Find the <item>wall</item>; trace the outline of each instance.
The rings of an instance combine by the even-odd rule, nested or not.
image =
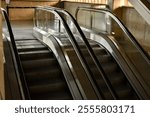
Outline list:
[[[40,6],[52,6],[56,5],[59,1],[60,0],[50,0],[52,1],[44,0],[39,1],[37,0],[12,0],[8,6],[10,7],[9,10],[9,14],[10,20],[31,20],[33,19],[34,9],[33,7]],[[6,8],[6,4],[4,0],[2,6]],[[19,7],[21,8],[16,8]]]
[[[63,4],[63,8],[64,8],[68,11],[75,17],[75,13],[77,8],[81,6],[91,7],[92,6],[97,5],[98,7],[98,4],[107,4],[110,8],[114,9],[120,6],[125,5],[129,6],[130,5],[128,1],[129,0],[64,0]],[[83,11],[81,12],[80,10],[80,16],[78,17],[78,21],[80,25],[84,25],[84,26],[95,30],[99,30],[104,32],[108,31],[108,33],[110,29],[109,27],[106,23],[106,19],[107,20],[105,15],[101,14],[98,15],[96,14]],[[89,20],[91,19],[91,15],[92,16],[94,20]],[[111,1],[114,1],[114,5],[113,7],[113,2]],[[83,3],[80,2],[85,2]],[[73,2],[70,2],[71,1]]]
[[[138,41],[142,44],[144,48],[148,49],[149,52],[150,50],[150,32],[150,27],[138,13],[132,6],[129,2],[128,0],[114,0],[114,11],[121,19],[128,28]],[[90,2],[94,0],[85,0],[86,3],[81,3],[77,3],[84,0],[71,0],[74,1],[78,1],[76,2],[64,2],[64,8],[70,12],[73,16],[75,15],[75,11],[78,6],[90,6],[90,4],[86,4],[88,3],[92,3]],[[87,24],[85,25],[88,26],[87,22],[90,17],[89,14],[84,15],[84,12],[83,15],[81,15],[79,19],[80,19],[81,23]],[[97,22],[96,26],[99,26]],[[99,2],[100,4],[100,1]],[[81,20],[82,19],[84,20]]]
[[[3,98],[4,100],[5,96],[5,94],[4,91],[5,93],[4,88],[4,83],[3,70],[3,48],[2,35],[2,24],[1,13],[0,16],[0,99]],[[1,5],[1,0],[0,2],[0,7]]]
[[[62,0],[60,1],[65,1],[78,2],[91,3],[100,3],[107,4],[105,3],[109,0]]]
[[[78,16],[77,20],[78,18],[78,23],[83,26],[89,28],[93,30],[93,29],[96,30],[100,30],[104,32],[106,32],[107,29],[106,28],[105,15],[101,14],[99,15],[95,15],[95,14],[91,12],[92,13],[84,11],[80,11],[78,12]],[[64,2],[64,8],[68,11],[75,17],[75,13],[77,8],[80,6],[85,7],[91,7],[95,5],[96,5],[97,8],[98,6],[98,4],[85,3],[73,2]],[[91,20],[91,16],[92,18],[94,20]]]
[[[132,6],[128,0],[114,0],[114,4],[113,9],[115,9],[122,6]]]
[[[10,7],[14,7],[14,8],[10,8],[9,13],[11,21],[12,20],[29,20],[33,19],[33,17],[34,9],[30,7],[41,6],[47,5],[51,6],[55,6],[58,2],[62,1],[71,1],[72,3],[72,5],[71,6],[67,6],[66,4],[65,8],[68,10],[76,1],[76,3],[81,2],[86,3],[103,4],[112,3],[109,1],[113,1],[111,0],[39,0],[41,1],[35,0],[11,0],[10,4],[9,5]],[[125,5],[129,5],[129,4],[128,0],[114,0],[115,4],[114,2],[114,8],[117,8],[118,6]],[[3,0],[2,5],[2,7],[6,7],[6,5],[5,0]],[[73,13],[74,14],[76,6],[75,8],[71,8],[71,13]],[[15,8],[16,7],[25,7],[27,8],[23,8],[21,9]],[[66,2],[68,3],[70,2]]]
[[[108,4],[112,2],[113,1],[114,1],[114,4],[113,9],[115,9],[120,6],[131,6],[131,5],[128,0],[61,0],[61,1],[65,1],[78,2],[90,3],[103,4]]]
[[[123,22],[128,28],[135,37],[143,46],[143,47],[148,49],[149,52],[150,50],[150,25],[149,26],[146,22],[134,8],[130,7],[120,7],[118,8],[114,11],[116,15],[120,17],[120,18]]]
[[[95,5],[98,4],[106,4],[110,6],[111,8],[112,6],[114,10],[115,9],[121,6],[125,6],[123,5],[127,6],[131,6],[131,4],[127,1],[129,0],[61,0],[64,2],[60,2],[64,5],[62,7],[68,11],[74,16],[75,16],[75,12],[77,8],[77,7],[84,6],[89,7],[95,4]],[[109,1],[114,1],[114,6],[112,2]],[[81,3],[82,2],[84,3]]]
[[[91,6],[91,4],[85,3],[71,2],[64,2],[63,5],[64,9],[66,9],[68,11],[75,17],[75,13],[77,8],[80,6],[83,6],[86,7],[84,6],[89,7]]]

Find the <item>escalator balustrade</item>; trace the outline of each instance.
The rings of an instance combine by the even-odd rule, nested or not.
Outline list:
[[[124,99],[122,100],[130,99],[130,100],[134,99],[138,99],[138,95],[137,97],[136,93],[130,84],[125,75],[119,66],[116,61],[112,56],[105,48],[94,41],[93,40],[89,40],[89,42],[93,50],[99,61],[102,66],[102,67],[106,74],[119,99]],[[110,100],[108,99],[113,99],[113,98],[110,93],[104,81],[97,70],[93,64],[91,64],[92,59],[91,58],[87,53],[88,53],[86,48],[84,44],[80,42],[79,43],[80,47],[85,57],[92,72],[93,76],[93,80],[95,81],[95,85],[96,85],[99,91],[101,91],[104,98],[105,99]]]
[[[83,55],[86,60],[91,72],[89,72],[91,75],[94,82],[94,83],[99,91],[99,92],[102,97],[102,99],[115,99],[109,86],[107,85],[112,85],[112,87],[115,92],[117,96],[117,99],[139,99],[135,91],[131,85],[130,84],[126,76],[116,61],[106,49],[102,46],[101,46],[97,43],[95,41],[89,40],[90,46],[89,48],[89,46],[87,42],[86,44],[86,39],[82,33],[82,29],[81,31],[77,23],[69,13],[67,13],[67,11],[60,9],[52,7],[43,7],[43,9],[41,8],[37,9],[37,14],[39,9],[39,11],[45,10],[47,12],[56,12],[59,14],[64,14],[61,16],[66,16],[65,18],[67,19],[68,17],[68,22],[72,21],[71,22],[76,30],[75,32],[76,32],[78,36],[76,38],[76,34],[74,34],[74,30],[71,30],[74,37],[78,43],[78,45],[79,45]],[[97,66],[94,61],[93,59],[94,59],[90,52],[89,51],[90,47],[93,49],[94,52],[98,59],[101,66],[102,66],[103,70],[108,78],[111,84],[105,83],[108,81],[104,81],[104,79],[103,75],[96,66]],[[68,45],[66,44],[68,47],[67,51],[72,51],[73,48],[70,49]],[[40,30],[40,28],[37,24],[37,28],[39,28]],[[47,33],[49,33],[50,32],[44,31]],[[61,39],[58,41],[62,41]],[[39,16],[40,18],[40,15],[36,15]],[[58,33],[60,33],[59,31]],[[52,34],[51,32],[50,34]],[[78,37],[79,35],[79,39]],[[70,46],[72,46],[71,44]],[[38,20],[38,17],[37,18]],[[69,26],[69,23],[68,24]]]
[[[55,99],[62,99],[60,100],[69,99],[73,99],[72,96],[65,79],[58,62],[53,53],[44,43],[36,39],[17,39],[15,41],[17,48],[18,53],[20,58],[26,81],[31,99],[48,99],[46,100]],[[114,90],[117,95],[118,99],[139,99],[135,91],[127,79],[126,76],[115,60],[107,50],[101,45],[92,40],[88,40],[90,45],[98,59]],[[114,99],[108,88],[108,87],[101,74],[93,63],[93,61],[88,51],[86,46],[82,41],[78,40],[77,40],[80,48],[85,58],[92,73],[91,75],[94,82],[94,84],[103,98],[101,99]],[[70,45],[66,45],[68,46],[68,50],[66,51],[72,51],[71,49],[75,50],[73,49],[75,48],[69,48]],[[89,79],[88,83],[91,82]],[[67,43],[65,44],[69,44],[71,43]]]

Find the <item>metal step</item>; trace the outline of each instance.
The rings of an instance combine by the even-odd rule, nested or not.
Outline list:
[[[19,55],[21,59],[21,60],[25,61],[28,60],[32,60],[41,59],[53,57],[53,53],[51,52],[49,51],[51,50],[39,50],[35,51],[30,51],[24,52],[20,52]]]
[[[54,82],[58,80],[62,80],[63,79],[61,75],[62,75],[62,74],[59,69],[53,68],[55,69],[49,69],[39,70],[35,70],[31,72],[26,72],[25,74],[27,78],[27,80],[29,84],[29,85],[41,83],[46,81],[50,82]]]
[[[44,59],[38,59],[34,60],[22,61],[22,65],[25,71],[27,71],[39,69],[51,68],[55,66],[56,64],[57,66],[57,62],[55,58],[48,58]]]
[[[66,82],[58,63],[56,59],[51,50],[50,50],[44,45],[39,41],[35,40],[31,39],[33,40],[18,40],[16,41],[17,45],[17,47],[21,61],[22,66],[24,71],[24,76],[25,74],[26,81],[30,94],[31,99],[72,99],[72,97]]]
[[[37,45],[27,45],[19,46],[17,47],[18,51],[18,52],[31,51],[44,50],[46,50],[48,48],[43,45],[39,45],[41,44]]]
[[[50,99],[59,99],[57,98],[61,99],[65,99],[67,95],[67,99],[72,99],[69,97],[71,97],[70,93],[66,87],[66,84],[62,82],[56,82],[58,83],[54,83],[46,85],[38,85],[30,87],[30,91],[31,95],[33,98],[34,99],[38,99],[40,98],[37,97],[42,97],[39,99],[43,99],[43,98]],[[47,97],[44,96],[46,95]],[[63,95],[64,94],[66,95]]]

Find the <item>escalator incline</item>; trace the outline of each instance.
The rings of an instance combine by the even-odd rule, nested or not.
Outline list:
[[[138,99],[138,97],[135,91],[131,85],[130,84],[122,70],[119,66],[116,61],[108,51],[101,45],[100,45],[94,41],[93,40],[89,40],[89,42],[92,48],[100,63],[107,76],[119,99],[123,99],[124,100],[129,99],[131,100]],[[89,56],[88,55],[87,49],[84,48],[86,47],[82,45],[82,43],[81,42],[80,46],[83,53],[85,57],[92,72],[93,76],[93,80],[94,80],[97,87],[102,93],[104,97],[104,99],[113,99],[113,98],[108,89],[104,81],[100,75],[100,74],[97,70],[97,68],[93,65],[91,61],[92,61],[91,57]]]
[[[22,38],[21,40],[17,40],[15,41],[17,46],[19,57],[20,55],[21,62],[25,76],[29,91],[31,99],[36,100],[36,99],[47,100],[56,100],[58,99],[63,100],[68,99],[72,99],[72,97],[66,82],[63,74],[55,57],[52,51],[46,46],[36,39],[30,39],[32,40],[27,39],[23,40]]]

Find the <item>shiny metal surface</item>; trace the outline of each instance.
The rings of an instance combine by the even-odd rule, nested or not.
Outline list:
[[[92,78],[90,78],[91,76],[90,72],[89,74],[87,68],[87,64],[84,63],[86,62],[82,53],[76,40],[73,34],[72,35],[72,30],[69,29],[71,28],[69,28],[67,23],[64,22],[66,22],[65,19],[61,18],[63,16],[59,14],[63,13],[63,12],[58,10],[61,10],[57,8],[55,9],[54,7],[46,8],[43,9],[44,8],[40,7],[36,9],[38,10],[42,10],[42,8],[45,12],[47,12],[55,14],[54,12],[56,12],[57,15],[56,15],[59,19],[59,21],[60,19],[62,24],[63,24],[65,30],[66,30],[64,33],[64,29],[63,32],[64,34],[65,32],[68,36],[67,36],[69,40],[73,46],[75,50],[75,52],[79,58],[83,67],[84,67],[84,69],[88,75],[89,79],[92,84],[92,87],[96,87],[95,86],[92,82]],[[65,14],[68,18],[68,14],[67,16],[64,12],[64,16]],[[96,88],[93,89],[96,90]],[[99,93],[96,94],[99,95]],[[36,19],[38,19],[37,17]]]
[[[116,61],[119,65],[129,81],[136,91],[140,98],[141,96],[142,100],[144,98],[149,99],[149,87],[147,87],[144,80],[140,78],[142,77],[138,72],[134,66],[130,61],[125,53],[124,49],[120,46],[116,39],[112,36],[108,36],[104,34],[94,34],[94,32],[85,32],[85,33],[87,36],[87,38],[91,39],[99,43],[99,44],[104,46],[111,54],[115,59]],[[144,90],[143,87],[143,86],[145,86]],[[140,83],[139,81],[140,79]]]
[[[35,27],[33,31],[34,36],[38,38],[38,39],[44,43],[49,46],[49,47],[54,53],[59,63],[64,74],[68,84],[70,88],[72,94],[75,100],[76,99],[82,99],[82,97],[79,91],[78,92],[78,87],[76,85],[74,81],[74,79],[71,72],[70,73],[70,68],[69,68],[64,56],[64,55],[60,46],[56,40],[55,41],[55,37],[49,36],[47,37],[43,35],[46,35],[42,33],[42,32],[43,31],[38,30],[37,31]],[[37,32],[39,31],[41,32]]]
[[[45,36],[43,37],[44,32],[41,30],[34,28],[34,35],[44,42],[47,45],[52,49],[56,57],[57,58],[60,65],[64,74],[65,74],[67,82],[73,95],[74,99],[97,99],[93,91],[91,84],[89,84],[88,77],[87,79],[86,73],[83,69],[81,64],[78,60],[78,58],[75,52],[74,53],[74,49],[69,49],[73,51],[68,51],[68,46],[70,46],[69,41],[67,45],[66,46],[67,41],[67,39],[63,38],[61,39],[62,36],[61,35],[58,39],[58,35],[56,36],[51,35],[47,34],[48,35],[47,37]],[[64,44],[62,43],[62,40],[65,40],[66,42]],[[39,31],[41,32],[36,32]],[[73,56],[74,58],[71,57]],[[81,94],[79,93],[81,92]],[[40,35],[42,36],[39,36]],[[74,62],[76,63],[73,63]],[[79,91],[80,89],[80,92]]]
[[[109,11],[101,9],[96,9],[88,8],[82,7],[84,8],[80,8],[77,10],[84,10],[82,11],[92,12],[103,13],[108,15],[112,18],[112,22],[116,23],[112,26],[114,26],[114,28],[111,35],[104,34],[103,32],[99,31],[90,31],[90,29],[86,29],[86,31],[92,32],[98,34],[102,36],[103,35],[108,36],[112,36],[114,37],[113,42],[115,42],[115,45],[117,45],[117,49],[123,48],[122,49],[123,51],[120,52],[126,61],[128,58],[128,66],[132,66],[133,69],[131,70],[134,72],[135,76],[139,76],[137,78],[137,80],[144,89],[147,94],[145,95],[150,96],[150,91],[149,93],[150,85],[150,78],[149,80],[150,72],[150,60],[148,55],[139,44],[134,37],[123,24],[118,18]],[[88,32],[87,35],[89,35]],[[89,37],[92,38],[94,37]]]

